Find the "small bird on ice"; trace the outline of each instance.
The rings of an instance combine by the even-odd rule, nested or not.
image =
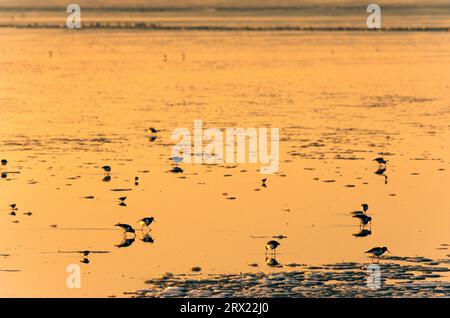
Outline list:
[[[276,249],[280,244],[280,243],[274,240],[272,240],[266,243],[266,245],[265,250],[266,248],[266,253],[267,255],[267,251],[270,250],[275,254],[276,250]]]
[[[365,252],[365,253],[369,253],[372,254],[372,257],[377,257],[379,259],[386,251],[390,253],[390,252],[387,247],[375,247],[371,249]]]

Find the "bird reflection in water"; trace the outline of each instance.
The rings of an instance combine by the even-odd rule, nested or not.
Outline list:
[[[143,233],[142,238],[140,238],[141,241],[145,243],[148,243],[153,244],[154,242],[154,238],[147,232],[148,233]]]
[[[275,256],[269,256],[271,257],[266,257],[265,260],[266,264],[270,267],[282,267],[282,265],[276,260]]]
[[[386,166],[380,166],[377,171],[374,172],[374,174],[378,175],[383,176],[385,181],[384,183],[387,184],[388,182],[388,177],[385,173],[386,169]]]
[[[135,237],[131,237],[133,238],[124,238],[121,243],[120,243],[116,245],[115,246],[119,248],[122,248],[131,246],[135,241]]]
[[[358,233],[353,234],[353,236],[358,237],[363,237],[370,236],[372,233],[372,231],[367,229],[363,229]]]
[[[109,182],[111,180],[111,176],[109,175],[107,175],[103,177],[102,181],[105,182]]]

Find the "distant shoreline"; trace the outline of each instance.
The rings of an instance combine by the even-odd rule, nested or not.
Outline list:
[[[160,25],[152,23],[138,22],[127,23],[123,22],[118,23],[110,22],[84,22],[81,29],[116,29],[127,30],[182,31],[243,31],[262,32],[285,31],[307,31],[330,32],[450,32],[450,27],[386,27],[379,29],[369,29],[366,27],[310,27],[288,26],[276,26],[272,27],[260,26],[235,26],[186,26]],[[65,24],[40,24],[36,23],[18,24],[0,24],[0,28],[35,29],[63,29],[67,28]]]

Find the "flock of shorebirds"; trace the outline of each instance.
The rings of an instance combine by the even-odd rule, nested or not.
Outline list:
[[[371,227],[372,217],[366,214],[369,208],[369,204],[363,203],[361,206],[361,210],[352,212],[354,218],[359,219],[360,223],[360,232],[353,235],[363,237],[371,234],[371,229],[366,229],[367,224]],[[265,249],[266,263],[270,266],[274,266],[279,265],[275,258],[276,250],[281,244],[275,240],[271,240],[266,243]],[[365,252],[366,253],[371,254],[372,260],[376,259],[378,263],[382,255],[386,252],[390,253],[387,247],[375,247]],[[378,171],[386,171],[388,161],[381,157],[373,159],[379,164]],[[267,256],[268,251],[270,251],[273,257],[269,258]],[[264,187],[266,184],[266,179],[262,180]]]
[[[143,240],[151,238],[148,234],[150,230],[151,232],[150,225],[155,222],[154,217],[144,217],[137,222],[141,225],[142,234],[146,228],[146,231]],[[131,239],[133,242],[136,235],[136,230],[129,224],[122,223],[118,223],[114,226],[121,228],[123,232],[124,242],[130,241],[127,235],[130,233],[134,236]],[[111,166],[106,165],[102,167],[107,177],[112,170]],[[124,201],[128,198],[124,196],[124,197],[118,197],[119,203],[120,201],[119,205],[126,205]],[[153,128],[153,132],[157,132]],[[134,181],[137,181],[137,176]],[[120,247],[124,246],[122,243]]]
[[[353,218],[357,218],[360,222],[360,233],[353,235],[363,237],[371,234],[371,229],[366,229],[367,224],[371,226],[372,217],[366,214],[369,208],[369,204],[363,203],[361,206],[361,210],[352,212]],[[118,223],[114,225],[122,229],[123,233],[124,242],[117,246],[122,247],[131,245],[136,236],[136,231],[130,224]],[[266,243],[265,249],[266,261],[268,265],[278,265],[278,264],[275,258],[276,250],[281,244],[275,240],[271,240]],[[153,242],[153,240],[148,233],[151,231],[150,226],[151,224],[156,223],[154,217],[144,217],[137,222],[141,227],[140,231],[143,233],[143,241],[148,241]],[[365,252],[370,254],[379,261],[382,255],[386,252],[390,253],[387,247],[375,247]],[[373,160],[379,164],[378,170],[382,170],[384,172],[386,170],[387,160],[380,157]],[[111,166],[106,165],[102,167],[106,177],[109,177],[112,170]],[[10,205],[11,210],[10,215],[16,215],[17,207],[14,203]],[[0,163],[2,168],[9,163],[6,159],[2,159]],[[117,198],[121,204],[125,205],[126,197]],[[152,127],[148,131],[153,134],[154,134],[158,131]],[[262,180],[262,186],[266,187],[267,177]],[[269,251],[274,257],[269,258],[266,256]],[[128,238],[128,234],[132,234],[132,238]]]

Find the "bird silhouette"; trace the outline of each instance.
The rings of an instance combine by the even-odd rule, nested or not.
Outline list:
[[[392,253],[387,249],[389,248],[386,247],[375,247],[365,252],[366,253],[372,254],[371,258],[378,258],[378,262],[379,261],[382,255],[386,252]]]
[[[270,250],[274,254],[276,253],[276,249],[279,245],[280,247],[280,243],[274,240],[273,240],[266,242],[266,248],[265,246],[266,253],[266,255],[268,250]]]
[[[114,226],[120,227],[123,231],[123,234],[126,239],[126,233],[130,233],[134,234],[135,237],[136,233],[135,235],[135,230],[131,225],[127,224],[118,223]]]
[[[138,221],[138,223],[142,226],[141,230],[143,230],[144,226],[148,228],[154,221],[155,223],[155,221],[154,217],[145,217]]]
[[[102,167],[102,168],[107,175],[111,172],[112,168],[110,166],[106,165]]]

